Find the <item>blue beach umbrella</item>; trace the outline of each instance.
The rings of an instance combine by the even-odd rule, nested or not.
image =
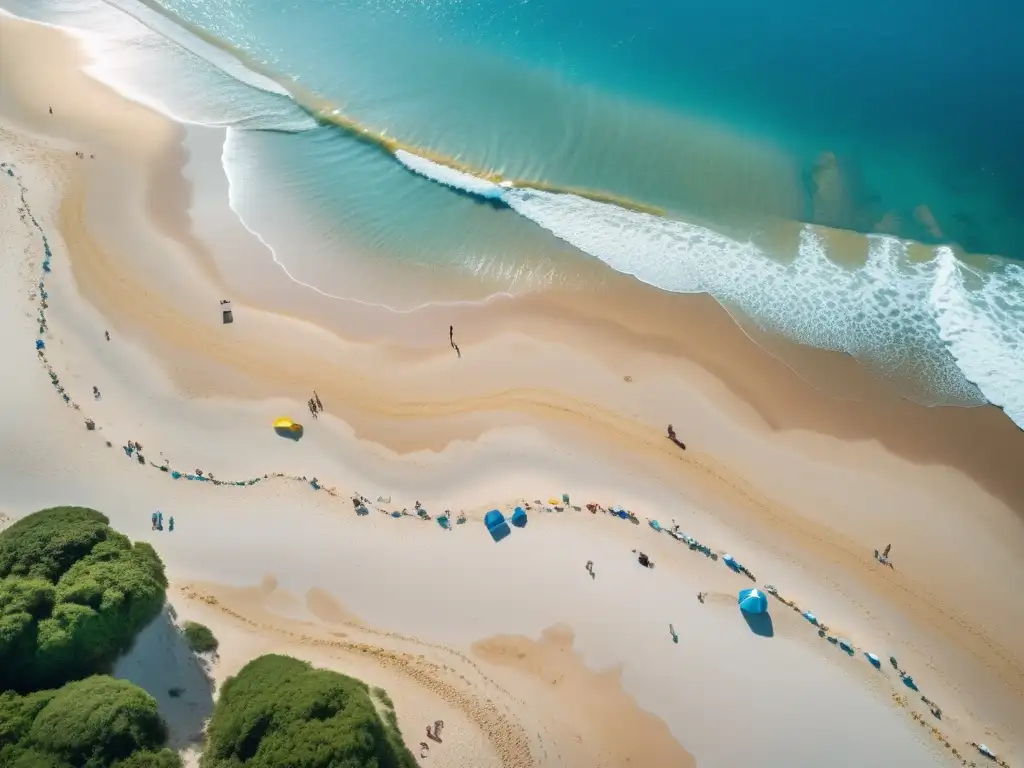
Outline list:
[[[766,612],[768,607],[768,603],[766,595],[758,589],[747,589],[739,592],[738,601],[741,610],[746,613],[757,614]]]
[[[496,543],[509,535],[510,529],[503,514],[499,510],[495,509],[487,513],[484,520],[485,525]]]
[[[814,625],[818,625],[818,621],[815,615],[809,611],[803,612],[803,617],[809,622]]]

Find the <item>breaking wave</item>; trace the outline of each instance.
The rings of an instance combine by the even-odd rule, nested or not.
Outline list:
[[[296,132],[316,128],[317,121],[300,107],[279,83],[245,66],[236,58],[170,21],[146,6],[129,0],[3,0],[2,12],[64,30],[79,40],[89,60],[84,71],[125,96],[183,123],[218,127]]]
[[[936,402],[971,404],[990,402],[1003,408],[1018,426],[1024,427],[1024,267],[987,258],[987,269],[974,269],[957,259],[950,247],[938,247],[929,261],[910,260],[907,242],[884,236],[867,236],[867,263],[852,269],[830,259],[820,229],[804,224],[795,258],[783,263],[752,243],[737,241],[705,227],[579,197],[477,179],[406,152],[397,159],[418,174],[467,193],[498,199],[549,232],[621,272],[661,289],[681,293],[709,293],[728,309],[736,309],[766,330],[777,331],[802,344],[851,354],[889,375],[910,375],[929,384]]]
[[[852,269],[830,259],[821,229],[803,226],[796,254],[780,254],[781,261],[752,243],[738,241],[705,227],[665,217],[655,208],[607,193],[559,187],[537,181],[506,179],[492,170],[468,167],[452,159],[399,141],[349,118],[330,102],[250,60],[246,54],[151,3],[128,0],[2,0],[6,9],[17,16],[67,29],[81,39],[91,60],[88,71],[130,97],[183,122],[226,127],[231,131],[266,130],[295,132],[328,124],[383,151],[408,170],[464,194],[502,203],[547,231],[620,272],[667,291],[711,294],[726,308],[806,345],[849,353],[889,375],[909,375],[930,385],[935,403],[977,404],[988,401],[1002,407],[1020,427],[1024,422],[1024,267],[988,258],[983,266],[970,266],[945,247],[936,248],[930,260],[910,259],[906,242],[890,237],[868,236],[866,263]]]

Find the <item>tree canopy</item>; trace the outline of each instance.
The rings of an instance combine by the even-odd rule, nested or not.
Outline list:
[[[197,653],[211,653],[216,651],[219,645],[218,641],[211,630],[204,625],[193,621],[185,621],[183,628],[183,632],[187,642],[192,650]]]
[[[156,701],[149,694],[131,683],[105,676],[93,676],[66,685],[57,690],[41,691],[22,696],[12,692],[0,694],[0,765],[20,768],[180,768],[180,760],[174,752],[161,748],[167,737],[166,726],[158,714]]]
[[[207,731],[207,743],[200,763],[203,768],[277,768],[284,765],[294,768],[415,768],[415,761],[400,739],[389,733],[375,708],[366,685],[359,681],[331,671],[314,669],[308,663],[286,656],[266,655],[249,662],[238,674],[223,685]]]
[[[110,527],[107,517],[95,510],[78,507],[57,507],[35,512],[0,533],[0,690],[30,691],[50,688],[106,670],[116,657],[127,651],[139,631],[158,614],[164,602],[167,583],[162,563],[150,544],[133,542]]]

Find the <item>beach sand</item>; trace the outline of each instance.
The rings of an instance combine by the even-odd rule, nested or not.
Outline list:
[[[0,471],[0,509],[13,518],[56,503],[95,506],[127,535],[152,542],[168,566],[174,610],[209,624],[221,640],[218,683],[260,652],[291,653],[386,688],[415,755],[426,723],[445,719],[445,743],[432,745],[423,765],[815,765],[943,765],[972,740],[986,743],[1014,764],[1024,758],[1024,653],[1017,639],[1024,628],[1024,449],[1024,435],[996,408],[927,408],[911,403],[844,356],[785,345],[799,375],[764,350],[707,297],[667,295],[610,272],[589,288],[396,313],[375,306],[326,298],[292,282],[229,209],[220,157],[224,131],[181,126],[90,79],[74,40],[52,29],[0,17],[0,157],[15,175],[0,174],[0,352],[6,362],[0,388],[7,415]],[[944,714],[939,722],[887,666],[879,672],[824,641],[800,616],[772,600],[773,637],[754,634],[738,613],[735,594],[753,583],[646,526],[581,511],[531,512],[529,525],[495,546],[479,521],[484,511],[566,493],[574,500],[624,505],[729,553],[862,649],[896,657]],[[281,472],[342,489],[340,499],[284,477],[243,488],[180,480],[126,458],[121,445],[140,441],[148,460],[237,480]],[[46,355],[81,412],[61,402],[35,352],[42,238],[24,214],[21,192],[54,251],[48,278]],[[388,497],[387,509],[466,510],[471,521],[448,533],[432,522],[355,514],[346,493]],[[206,694],[192,682],[196,695],[176,708],[163,696],[178,744],[191,743]],[[306,425],[301,441],[283,440],[269,427],[281,415]],[[139,646],[176,654],[167,626]],[[177,518],[174,533],[150,530],[153,509]],[[304,404],[315,388],[327,410],[314,422]],[[871,554],[890,542],[896,568],[882,568]],[[639,567],[631,550],[642,548],[658,563],[653,572]],[[221,325],[219,300],[233,299],[235,323]],[[669,421],[688,448],[684,452],[663,437]],[[459,360],[447,342],[449,324],[463,353]],[[145,653],[132,674],[146,680]]]

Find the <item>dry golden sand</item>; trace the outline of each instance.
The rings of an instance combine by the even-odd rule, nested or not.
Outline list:
[[[814,387],[754,342],[710,298],[670,296],[609,272],[584,289],[401,315],[338,304],[331,313],[311,298],[308,308],[278,314],[244,303],[245,291],[191,232],[179,128],[91,81],[77,70],[81,57],[54,32],[0,20],[0,69],[32,74],[6,83],[0,97],[20,123],[96,153],[95,163],[18,138],[63,186],[60,228],[77,289],[124,338],[144,343],[184,393],[238,398],[306,398],[312,381],[333,415],[353,428],[357,437],[400,453],[475,440],[497,425],[527,425],[567,444],[587,446],[601,462],[634,468],[639,482],[675,489],[776,554],[804,565],[830,585],[855,583],[957,659],[954,688],[984,681],[1007,705],[1006,722],[1024,722],[1024,646],[1014,640],[1024,631],[1024,606],[1013,600],[1024,560],[1024,435],[997,408],[925,408],[904,400],[848,357],[759,338],[820,387]],[[529,764],[531,742],[498,708],[491,709],[435,670],[389,649],[380,662],[439,692],[487,732],[506,765]],[[140,207],[133,188],[98,178],[100,167],[112,178],[143,179],[145,204],[158,230],[181,246],[175,285],[156,267],[167,251],[132,252],[111,234],[111,219],[92,210],[100,198],[129,212]],[[1016,571],[993,572],[963,543],[974,525],[1001,545]],[[228,335],[220,332],[216,317],[194,312],[197,302],[214,302],[231,283],[240,321]],[[908,530],[896,549],[916,556],[913,568],[877,568],[870,549]],[[451,323],[457,327],[465,358],[454,364],[445,340],[439,349],[424,346],[424,336]],[[305,601],[313,615],[335,624],[354,624],[321,594]],[[319,641],[223,606],[237,620],[310,643]],[[663,438],[669,420],[690,447],[682,453]],[[53,93],[74,94],[59,101],[59,120],[49,120],[45,108]],[[928,538],[918,535],[922,505],[930,516]],[[359,653],[376,653],[371,642],[350,645],[337,646]],[[535,666],[556,653],[542,641]],[[921,499],[904,493],[908,485],[920,489]],[[1004,606],[993,614],[991,599]]]
[[[538,682],[544,690],[529,700],[533,703],[545,695],[557,704],[562,728],[574,731],[577,748],[572,756],[561,755],[567,765],[587,765],[596,768],[611,768],[615,766],[695,766],[695,760],[673,737],[664,721],[650,713],[637,708],[631,697],[623,691],[619,669],[595,672],[587,668],[573,648],[574,634],[570,627],[557,625],[544,631],[539,640],[512,636],[501,636],[479,641],[471,647],[472,654],[491,664],[511,669]]]
[[[519,637],[494,637],[475,643],[470,651],[483,665],[456,650],[396,633],[372,629],[320,589],[308,591],[305,597],[306,604],[319,621],[301,621],[280,616],[272,606],[292,603],[294,599],[279,589],[274,579],[268,577],[259,587],[237,588],[203,583],[183,584],[176,588],[174,601],[199,602],[237,624],[275,637],[287,644],[332,650],[341,672],[346,670],[345,654],[357,654],[460,711],[489,741],[504,767],[515,768],[546,764],[603,766],[654,765],[692,766],[693,758],[674,740],[663,720],[638,708],[634,700],[623,691],[617,670],[595,672],[587,668],[573,651],[573,632],[565,626],[552,627],[537,641]],[[491,665],[521,673],[541,683],[544,691],[532,690],[527,704],[487,673]],[[534,719],[544,714],[551,717],[548,734],[530,737],[531,727],[517,717],[529,711]],[[416,745],[420,738],[416,723],[400,722],[409,744]],[[458,751],[461,746],[449,736],[445,749]],[[400,702],[402,691],[391,690],[392,697]],[[443,747],[431,745],[436,755]]]

